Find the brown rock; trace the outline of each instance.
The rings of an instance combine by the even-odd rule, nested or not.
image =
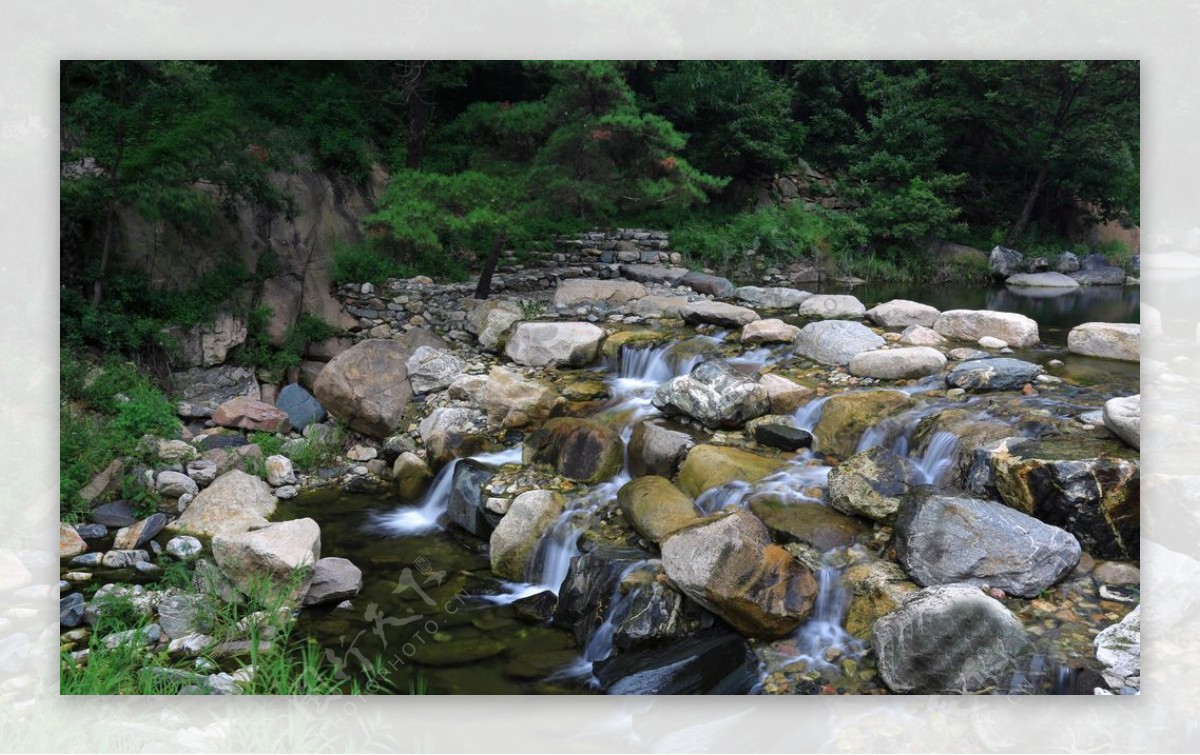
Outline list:
[[[657,544],[680,529],[696,522],[699,518],[699,514],[692,500],[685,495],[666,478],[654,475],[650,475],[633,480],[622,487],[618,493],[618,502],[626,519],[644,538]]]
[[[291,431],[287,413],[266,402],[240,396],[225,402],[219,406],[213,415],[213,422],[219,426],[276,433]]]
[[[71,525],[64,523],[60,523],[60,558],[67,558],[79,555],[87,550],[87,544]]]

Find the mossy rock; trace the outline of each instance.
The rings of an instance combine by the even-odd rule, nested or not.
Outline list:
[[[566,398],[573,401],[589,401],[607,398],[609,394],[609,388],[607,384],[598,380],[579,380],[562,386],[562,395]]]
[[[821,418],[813,430],[816,450],[843,458],[853,455],[863,433],[882,419],[915,406],[916,401],[906,393],[890,390],[868,390],[847,392],[833,396],[827,401],[822,411]]]
[[[819,503],[811,502],[784,503],[773,499],[765,498],[751,501],[749,510],[760,518],[777,540],[784,542],[802,542],[823,551],[851,545],[870,538],[871,527],[861,520],[848,516]]]
[[[705,492],[735,480],[754,482],[780,469],[786,463],[780,458],[763,456],[732,447],[705,445],[698,445],[691,450],[681,466],[678,478],[678,488],[694,499]]]
[[[663,343],[670,339],[670,334],[659,330],[625,330],[610,334],[605,341],[602,348],[602,352],[606,357],[614,358],[618,356],[622,346],[631,345],[650,345]]]
[[[637,531],[649,541],[658,543],[674,532],[697,521],[700,517],[693,501],[664,477],[651,475],[641,477],[626,484],[618,491],[618,500],[624,516]]]
[[[506,651],[505,645],[499,641],[481,637],[477,637],[441,643],[432,641],[415,643],[416,649],[412,656],[413,662],[424,666],[443,667],[465,665],[501,655]]]

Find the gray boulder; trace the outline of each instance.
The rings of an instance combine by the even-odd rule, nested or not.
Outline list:
[[[897,559],[915,581],[924,586],[953,583],[961,583],[1000,588],[1011,595],[1032,598],[1061,579],[1080,561],[1081,549],[1078,540],[1066,531],[1040,521],[998,502],[946,495],[908,496],[900,508],[894,525]]]
[[[880,348],[887,342],[861,323],[832,320],[825,320],[808,324],[801,329],[794,342],[795,353],[808,357],[820,363],[832,365],[846,365],[858,354]]]
[[[905,496],[918,481],[918,476],[911,462],[881,445],[851,456],[829,472],[828,491],[830,503],[835,509],[849,515],[859,516],[883,523],[892,523]]]
[[[1102,285],[1124,285],[1126,276],[1124,270],[1119,267],[1104,264],[1070,273],[1070,277],[1077,281],[1081,285],[1087,286]]]
[[[619,271],[624,278],[641,283],[653,283],[671,285],[689,272],[687,268],[677,267],[664,267],[660,265],[646,264],[620,264]]]
[[[685,414],[698,420],[709,428],[738,428],[748,420],[768,413],[770,409],[770,398],[767,390],[756,381],[744,375],[724,360],[713,359],[702,362],[688,375],[674,378],[658,388],[652,400],[655,406],[666,411]]]
[[[879,304],[864,313],[871,321],[882,327],[902,327],[917,326],[930,327],[936,319],[940,313],[936,308],[914,301],[902,299],[895,299]]]
[[[1042,272],[1038,273],[1023,273],[1010,276],[1005,281],[1006,286],[1019,287],[1059,288],[1072,289],[1079,288],[1079,282],[1068,276],[1058,272]]]
[[[289,423],[296,431],[301,432],[310,424],[317,423],[323,421],[327,415],[324,408],[316,398],[303,387],[295,382],[284,387],[280,392],[275,402],[276,407],[288,414]]]
[[[584,322],[523,322],[518,325],[505,346],[505,354],[516,363],[528,366],[557,366],[582,367],[595,360],[605,335],[604,331],[595,325]]]
[[[362,587],[363,581],[361,570],[347,559],[338,557],[327,557],[319,559],[314,567],[312,581],[302,601],[303,605],[314,605],[340,601],[358,594]]]
[[[699,293],[721,298],[732,296],[735,289],[732,283],[728,279],[692,271],[684,275],[675,281],[674,286],[686,286]]]
[[[799,306],[803,301],[811,297],[811,293],[788,287],[768,287],[745,286],[735,289],[734,296],[739,300],[755,308],[770,309],[788,309]]]
[[[972,585],[943,585],[923,589],[906,597],[898,608],[877,620],[873,630],[873,643],[878,661],[878,670],[885,684],[894,692],[924,694],[977,692],[1007,680],[1018,658],[1028,645],[1028,639],[1020,621],[1003,605]]]
[[[181,416],[192,418],[208,418],[222,404],[236,396],[245,396],[255,399],[261,399],[261,391],[253,369],[246,367],[228,365],[206,369],[200,368],[173,373],[171,377],[175,392],[181,400],[176,409]]]
[[[535,555],[538,544],[548,528],[557,520],[563,509],[563,500],[559,494],[548,490],[534,490],[523,493],[515,498],[504,516],[491,534],[489,555],[493,572],[500,577],[516,581],[525,581],[529,576],[530,563]]]
[[[167,470],[158,474],[155,484],[157,492],[166,497],[177,498],[186,494],[196,495],[199,491],[197,483],[189,476],[179,472]]]
[[[934,322],[933,329],[946,338],[976,342],[984,336],[992,336],[1001,339],[1014,348],[1023,348],[1033,346],[1039,342],[1038,324],[1030,318],[1016,313],[985,310],[969,310],[961,309],[944,311]]]
[[[1078,272],[1081,268],[1081,263],[1078,256],[1071,252],[1062,252],[1056,259],[1054,265],[1056,271],[1060,273],[1067,274]]]
[[[421,438],[427,450],[430,464],[436,466],[458,456],[464,456],[482,450],[487,441],[484,429],[486,422],[485,416],[481,411],[465,407],[443,407],[436,409],[421,421],[418,427]]]
[[[1140,604],[1119,622],[1101,631],[1094,640],[1097,660],[1106,667],[1102,676],[1113,690],[1128,691],[1140,689]]]
[[[641,283],[630,280],[567,279],[559,282],[554,294],[553,303],[558,308],[572,307],[584,304],[601,304],[609,306],[618,306],[643,297],[648,293]]]
[[[167,525],[167,529],[174,532],[191,534],[203,537],[241,532],[268,524],[267,517],[274,513],[277,503],[269,485],[262,479],[234,469],[219,477],[196,497],[178,519]]]
[[[1023,255],[1019,251],[1001,246],[995,246],[991,252],[988,260],[989,270],[994,278],[1003,279],[1015,274],[1022,272],[1025,266]]]
[[[634,427],[630,440],[628,450],[630,471],[633,476],[658,475],[669,478],[675,475],[690,449],[696,444],[694,438],[687,433],[667,428],[658,420],[645,420]]]
[[[917,346],[892,349],[868,351],[857,354],[848,362],[848,371],[855,376],[892,380],[922,377],[940,372],[947,363],[946,357],[938,350],[930,347]]]
[[[1044,371],[1040,365],[1011,358],[991,358],[987,359],[975,359],[956,364],[946,377],[947,384],[953,388],[960,388],[972,392],[1019,390],[1026,384],[1031,382]]]
[[[466,365],[464,361],[448,351],[420,345],[413,353],[406,362],[409,380],[414,394],[421,395],[445,389],[462,373]]]
[[[487,538],[494,527],[494,514],[490,518],[486,508],[486,497],[482,488],[494,475],[496,471],[495,467],[473,459],[464,459],[457,462],[454,468],[447,502],[446,515],[449,521],[478,537]]]
[[[837,319],[846,318],[853,319],[865,316],[866,309],[862,302],[852,295],[842,295],[822,294],[809,297],[800,303],[799,312],[800,316],[817,317],[828,319]]]
[[[314,520],[305,518],[274,523],[252,531],[213,537],[212,543],[213,555],[220,570],[242,593],[253,594],[265,589],[283,590],[291,599],[298,599],[305,594],[311,581],[311,574],[306,578],[297,572],[314,566],[320,557],[321,537],[320,528]]]
[[[321,404],[334,416],[346,422],[354,429],[370,437],[385,438],[394,432],[412,395],[406,364],[413,351],[401,340],[383,339],[369,339],[360,342],[336,357],[324,367],[314,383],[314,394]]]

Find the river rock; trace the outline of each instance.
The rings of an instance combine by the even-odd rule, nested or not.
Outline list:
[[[117,569],[130,568],[134,567],[141,562],[148,562],[150,557],[147,551],[138,549],[136,550],[117,550],[116,549],[105,552],[101,560],[101,565],[108,568]]]
[[[1087,553],[1098,558],[1137,560],[1140,552],[1140,472],[1135,453],[1117,441],[1063,438],[1002,443],[992,446],[988,458],[997,490],[1004,503],[1045,522],[1065,529],[1078,539]]]
[[[1079,542],[1064,530],[1044,523],[998,502],[948,495],[913,495],[906,499],[897,516],[894,527],[897,559],[916,582],[924,586],[954,583],[987,585],[1021,597],[1032,598],[1059,581],[1079,562],[1081,551]]]
[[[86,543],[83,539],[71,525],[64,523],[60,523],[60,559],[73,557],[85,552],[88,547]]]
[[[167,463],[178,462],[185,463],[199,457],[199,451],[188,442],[177,439],[168,439],[154,438],[148,435],[141,440],[145,442],[151,438],[150,446],[159,460]]]
[[[1090,322],[1075,327],[1068,333],[1068,350],[1073,353],[1088,356],[1115,360],[1136,362],[1140,361],[1140,325],[1129,323],[1112,323]]]
[[[68,629],[78,627],[83,621],[85,605],[85,598],[81,593],[75,592],[60,598],[60,626]]]
[[[633,304],[633,313],[638,316],[646,318],[682,318],[684,309],[689,305],[689,299],[685,296],[674,296],[652,295],[638,300]]]
[[[931,328],[920,325],[909,325],[902,333],[898,343],[909,346],[922,346],[935,347],[946,343],[946,339]]]
[[[524,378],[513,370],[498,366],[490,370],[480,397],[480,402],[486,413],[490,425],[507,428],[523,428],[543,422],[548,417],[558,398],[554,390],[538,381]]]
[[[819,420],[813,430],[816,450],[844,458],[853,455],[864,432],[882,419],[915,406],[915,399],[900,391],[879,389],[843,393],[832,396],[826,401]]]
[[[505,348],[505,354],[516,363],[528,366],[555,366],[580,367],[594,362],[606,333],[594,324],[583,322],[522,322],[516,327]]]
[[[1080,286],[1078,281],[1059,272],[1040,272],[1038,273],[1022,273],[1010,276],[1005,281],[1006,286],[1019,287],[1054,288],[1074,289]]]
[[[785,323],[781,320],[771,318],[754,321],[744,326],[741,333],[741,342],[750,345],[766,343],[790,343],[794,340],[800,329],[796,326]]]
[[[407,451],[399,454],[392,467],[392,478],[396,486],[397,492],[402,501],[409,502],[416,500],[432,477],[432,473],[425,461],[414,453]]]
[[[811,297],[811,293],[787,287],[768,287],[744,286],[735,289],[734,296],[739,300],[748,304],[752,307],[764,309],[788,309],[799,306],[802,302]]]
[[[1025,267],[1023,255],[1019,251],[1001,246],[995,246],[991,251],[988,260],[988,266],[993,278],[1004,279],[1021,272]]]
[[[269,587],[286,590],[292,600],[297,600],[305,594],[312,580],[312,573],[305,577],[296,573],[300,570],[313,567],[320,558],[321,540],[320,528],[314,520],[305,518],[268,524],[256,530],[231,534],[218,534],[213,537],[212,546],[215,560],[222,573],[244,593],[252,596]]]
[[[276,407],[288,414],[289,423],[294,430],[301,432],[309,425],[323,421],[327,415],[326,411],[317,399],[303,387],[296,383],[292,383],[284,386],[276,400]]]
[[[978,340],[978,344],[982,349],[998,350],[1007,349],[1008,345],[1006,341],[990,336],[984,336]]]
[[[618,269],[622,277],[641,283],[653,283],[670,285],[689,272],[688,268],[676,267],[667,267],[651,264],[621,264]]]
[[[599,304],[611,307],[625,304],[632,300],[646,296],[647,291],[641,283],[629,280],[567,279],[559,282],[554,294],[553,305],[560,308],[575,307],[584,304]]]
[[[413,393],[408,379],[406,363],[412,352],[404,341],[388,339],[367,339],[331,360],[322,370],[313,386],[315,396],[330,413],[364,435],[376,438],[384,438],[393,434]]]
[[[237,396],[244,396],[254,399],[261,399],[261,389],[252,368],[230,365],[205,369],[201,368],[172,373],[172,382],[176,393],[181,399],[176,408],[180,416],[192,418],[210,418],[219,405]]]
[[[1103,406],[1103,417],[1104,425],[1112,432],[1134,448],[1140,448],[1140,394],[1127,397],[1119,397],[1108,400]]]
[[[477,340],[482,350],[493,353],[499,353],[504,347],[515,325],[523,321],[523,317],[521,311],[515,303],[503,302],[492,308],[484,310],[485,314],[477,331]]]
[[[874,446],[868,450],[855,454],[830,471],[828,481],[829,502],[835,509],[848,515],[859,516],[882,523],[892,523],[905,496],[918,481],[918,475],[910,461],[883,446]]]
[[[109,530],[107,526],[101,524],[89,523],[75,523],[74,527],[79,536],[86,540],[100,540],[105,538],[108,534]]]
[[[507,512],[491,534],[489,556],[493,573],[500,577],[518,582],[529,580],[531,563],[541,538],[563,512],[563,500],[559,494],[548,490],[533,490],[518,495],[512,502]]]
[[[326,557],[317,560],[314,568],[312,580],[302,601],[302,605],[315,605],[336,602],[357,595],[363,585],[362,571],[348,559],[337,557]]]
[[[525,463],[549,464],[559,473],[573,480],[590,484],[595,484],[611,478],[621,470],[623,462],[624,444],[619,434],[611,427],[592,420],[565,417],[552,419],[526,438],[523,455]]]
[[[629,329],[610,333],[605,340],[602,349],[603,356],[620,359],[622,350],[626,345],[633,349],[641,346],[646,346],[665,343],[670,340],[671,336],[668,332],[646,329]]]
[[[1068,274],[1081,285],[1087,286],[1098,285],[1124,285],[1126,278],[1125,271],[1120,267],[1105,264],[1088,269],[1084,269]]]
[[[755,425],[753,436],[755,441],[761,445],[786,451],[794,451],[812,446],[813,440],[811,433],[802,429],[779,423],[767,423]]]
[[[844,621],[845,630],[861,640],[869,640],[875,622],[881,617],[897,609],[907,596],[920,589],[897,564],[889,560],[870,557],[850,565],[842,572],[842,582],[850,594],[850,598]]]
[[[206,487],[214,481],[219,473],[217,464],[211,460],[202,458],[187,463],[186,468],[186,473],[195,483],[200,488]]]
[[[273,455],[266,458],[265,464],[267,483],[274,487],[296,484],[298,482],[291,459],[281,455]]]
[[[660,562],[651,561],[624,573],[619,589],[621,596],[611,610],[608,619],[611,625],[613,646],[623,654],[661,645],[693,634],[702,627],[710,627],[716,618],[668,584]]]
[[[783,415],[790,414],[810,400],[813,394],[812,389],[802,386],[787,378],[773,373],[768,373],[761,376],[758,381],[761,386],[766,389],[770,405],[770,413]]]
[[[817,593],[817,584],[811,572],[782,548],[771,543],[767,527],[750,512],[742,510],[721,518],[677,531],[662,544],[662,562],[668,577],[684,593],[723,619],[745,636],[777,638],[791,634],[810,613]]]
[[[131,506],[127,500],[118,500],[98,506],[89,513],[88,517],[90,521],[110,527],[123,527],[134,523],[136,519]]]
[[[571,631],[580,647],[586,647],[588,640],[602,622],[622,574],[630,567],[645,560],[649,555],[643,551],[627,548],[618,548],[608,545],[602,545],[573,559],[560,588],[554,615],[554,624]]]
[[[167,543],[165,547],[165,552],[169,555],[182,561],[187,561],[197,556],[202,550],[202,545],[198,539],[193,536],[182,535],[171,538]]]
[[[894,380],[922,377],[940,372],[947,363],[946,357],[938,350],[930,347],[902,347],[903,348],[873,350],[857,354],[848,362],[848,371],[855,376]]]
[[[447,519],[477,537],[488,538],[498,518],[486,508],[486,495],[482,488],[495,474],[497,468],[474,459],[462,459],[457,462],[453,471],[446,509]]]
[[[613,695],[745,694],[758,682],[758,674],[755,656],[744,638],[726,629],[714,628],[671,643],[634,652],[622,653],[595,664],[594,673],[602,690]]]
[[[725,298],[733,295],[735,289],[732,283],[727,279],[702,273],[690,271],[675,281],[674,286],[686,286],[698,293],[710,295],[717,298]]]
[[[795,352],[821,363],[832,365],[845,365],[855,356],[863,352],[877,349],[885,345],[886,341],[861,323],[831,320],[812,322],[802,328],[795,339]]]
[[[629,482],[618,491],[618,502],[625,517],[635,530],[650,542],[659,543],[673,533],[686,526],[695,523],[699,516],[695,503],[664,477],[649,475]]]
[[[765,497],[755,497],[750,501],[749,508],[752,513],[760,518],[775,538],[781,542],[796,542],[808,545],[821,552],[846,547],[869,538],[871,533],[871,527],[860,520],[847,516],[820,503],[802,501],[787,503]]]
[[[722,302],[701,300],[688,304],[682,311],[683,320],[690,324],[713,324],[721,327],[734,328],[742,327],[759,319],[759,315],[754,310]]]
[[[694,499],[709,490],[735,480],[754,482],[780,469],[784,463],[781,459],[757,455],[740,449],[724,446],[696,445],[688,454],[679,471],[678,486],[686,494]]]
[[[221,534],[234,534],[269,524],[267,518],[275,512],[276,499],[267,483],[259,478],[235,469],[219,477],[208,487],[199,493],[179,518],[167,526],[168,531],[210,537]]]
[[[167,522],[167,516],[163,513],[155,513],[148,517],[120,530],[115,534],[112,547],[119,550],[131,550],[142,547],[162,531]]]
[[[433,411],[419,423],[419,433],[428,452],[429,463],[439,465],[457,456],[465,456],[482,450],[487,442],[484,433],[485,418],[481,411],[464,407],[441,407]]]
[[[879,672],[886,685],[894,692],[924,694],[977,692],[1007,680],[1019,656],[1028,645],[1028,638],[1019,620],[999,602],[987,596],[977,587],[969,585],[943,585],[923,589],[907,597],[898,609],[882,617],[874,624],[873,643],[877,656]]]
[[[462,373],[466,366],[465,362],[448,351],[427,346],[419,346],[405,362],[409,380],[414,394],[421,395],[445,389]]]
[[[961,388],[970,392],[1020,390],[1044,371],[1040,365],[1011,358],[987,358],[960,362],[953,367],[946,377],[947,384],[953,388]]]
[[[770,400],[766,389],[756,381],[746,376],[723,359],[709,359],[697,365],[689,375],[678,376],[663,384],[656,390],[653,400],[655,406],[669,413],[681,413],[697,419],[708,428],[738,428],[748,420],[766,414],[770,409]]]
[[[285,433],[291,430],[287,414],[269,403],[242,396],[233,398],[223,403],[213,412],[212,421],[219,426],[254,431],[261,431],[273,433],[280,432]]]
[[[674,476],[690,450],[695,444],[695,440],[688,433],[670,429],[663,425],[662,420],[645,420],[635,425],[630,440],[628,450],[628,462],[633,476],[658,475],[669,478]]]
[[[1119,622],[1104,629],[1095,637],[1096,658],[1105,668],[1103,675],[1109,687],[1115,690],[1139,689],[1141,672],[1140,665],[1140,604]]]
[[[159,473],[155,481],[155,488],[161,495],[171,498],[178,498],[183,495],[188,494],[196,495],[199,491],[198,483],[188,475],[175,471],[167,470]]]
[[[991,336],[999,338],[1015,348],[1025,348],[1035,345],[1039,342],[1039,333],[1037,323],[1030,318],[1016,313],[985,310],[972,310],[960,309],[944,311],[935,321],[932,327],[938,333],[948,338],[976,342],[982,337]]]
[[[865,316],[866,309],[862,302],[852,295],[819,294],[809,297],[800,304],[799,311],[800,316],[817,317],[825,319],[856,319]]]
[[[865,316],[877,325],[884,327],[909,327],[914,326],[931,327],[941,312],[932,306],[909,300],[901,299],[895,299],[879,304],[865,312]]]

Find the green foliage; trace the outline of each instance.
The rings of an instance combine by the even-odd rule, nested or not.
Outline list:
[[[249,441],[259,447],[265,457],[282,454],[283,440],[276,434],[258,431],[253,433],[249,437]]]
[[[317,434],[296,445],[289,455],[296,469],[303,472],[314,472],[335,464],[348,436],[347,428],[341,422],[336,422],[329,431]]]
[[[826,215],[804,210],[798,203],[766,207],[747,213],[738,213],[726,216],[698,215],[681,223],[672,233],[673,247],[686,250],[689,256],[698,258],[708,264],[724,268],[750,251],[770,261],[785,263],[790,260],[816,256],[828,251],[837,233]]]
[[[277,347],[271,344],[268,327],[273,311],[265,303],[250,310],[247,320],[247,337],[245,342],[235,350],[232,359],[237,363],[256,368],[273,382],[280,382],[287,371],[298,367],[309,344],[326,340],[336,335],[338,331],[315,315],[303,313],[285,335],[282,346]]]

